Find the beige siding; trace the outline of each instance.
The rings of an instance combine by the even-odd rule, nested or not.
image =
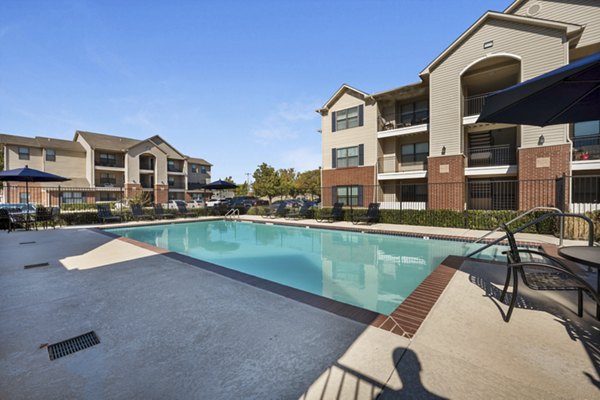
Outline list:
[[[463,152],[461,73],[477,60],[495,54],[509,53],[521,58],[521,79],[525,80],[566,64],[568,55],[563,33],[555,30],[499,20],[490,20],[477,30],[449,55],[442,62],[430,75],[430,155],[435,156],[440,155],[442,147],[446,146],[446,155],[460,154]],[[528,127],[523,129],[523,146],[536,146],[539,135],[543,133],[547,144],[564,143],[566,135],[566,126],[557,126],[542,129]],[[494,44],[492,49],[483,49],[483,43],[492,40]]]
[[[8,153],[8,161],[7,166],[9,165],[11,169],[22,168],[26,166],[39,170],[43,170],[43,166],[42,149],[33,147],[12,145],[7,145]],[[19,147],[29,147],[29,160],[20,160],[18,152]]]
[[[515,10],[512,14],[526,16],[533,16],[527,12],[531,6],[536,4],[541,6],[539,13],[533,15],[534,18],[563,22],[580,25],[586,25],[580,41],[576,44],[578,48],[583,47],[600,42],[600,0],[549,0],[543,1],[535,0],[531,0],[525,2]]]
[[[161,184],[161,182],[167,183],[167,157],[165,153],[155,146],[150,147],[149,142],[143,142],[129,149],[126,158],[127,171],[126,182],[131,183],[135,180],[136,184],[140,182],[139,164],[139,156],[143,154],[152,154],[155,158],[155,184]]]
[[[94,161],[94,151],[86,140],[82,136],[78,134],[76,141],[82,145],[86,153],[85,168],[85,176],[89,183],[90,182],[91,186],[95,186]]]
[[[322,141],[323,169],[331,169],[332,164],[331,153],[331,148],[337,148],[357,146],[364,143],[364,165],[371,166],[375,165],[377,157],[377,107],[375,103],[366,105],[364,100],[358,98],[347,92],[340,97],[325,116],[322,117]],[[364,104],[364,126],[337,131],[332,133],[331,131],[332,125],[331,120],[332,116],[332,112],[356,106]]]
[[[56,153],[56,161],[46,161],[44,156],[44,171],[58,175],[73,178],[86,178],[86,154],[84,153],[70,151],[59,149],[55,149]]]

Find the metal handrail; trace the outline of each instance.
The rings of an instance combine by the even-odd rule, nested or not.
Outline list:
[[[540,207],[535,207],[528,210],[524,213],[520,215],[505,223],[506,227],[507,226],[520,219],[530,214],[535,211],[542,210],[550,210],[559,212],[563,211],[555,207],[551,207],[539,206]],[[482,236],[474,242],[474,244],[478,243],[485,238],[496,232],[502,228],[499,224],[495,229]],[[564,224],[563,225],[564,219],[561,219],[561,233],[559,245],[562,245],[563,238]]]
[[[594,246],[594,230],[593,221],[588,217],[584,215],[579,214],[567,213],[547,213],[519,227],[512,232],[515,234],[521,232],[531,226],[535,225],[544,220],[551,217],[560,217],[563,222],[565,217],[572,217],[581,218],[585,220],[588,224],[588,246]],[[471,257],[480,252],[496,244],[505,239],[508,235],[503,235],[503,236],[493,241],[485,246],[470,253],[466,256],[467,258]]]
[[[231,208],[224,216],[225,220],[229,219],[233,219],[236,215],[239,220],[240,218],[240,213],[239,209],[235,208]]]

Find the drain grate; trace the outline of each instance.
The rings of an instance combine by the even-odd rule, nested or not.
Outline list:
[[[37,242],[33,241],[29,241],[25,242],[21,242],[19,243],[20,245],[29,244],[34,244]]]
[[[47,262],[42,262],[44,263],[40,263],[27,265],[24,266],[24,269],[27,269],[39,267],[49,266],[49,263]]]
[[[82,335],[48,346],[48,351],[50,360],[54,360],[90,347],[100,343],[98,338],[94,331],[92,331]]]

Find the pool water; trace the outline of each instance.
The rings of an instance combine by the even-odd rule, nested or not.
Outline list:
[[[395,310],[430,273],[449,255],[463,256],[478,247],[484,246],[460,242],[332,230],[226,221],[197,222],[109,229],[107,231],[228,268],[332,299],[388,315]],[[482,253],[480,258],[500,260],[502,247],[494,246]]]

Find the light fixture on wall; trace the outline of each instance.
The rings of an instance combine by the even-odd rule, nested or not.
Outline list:
[[[538,140],[538,145],[541,146],[544,144],[545,140],[543,133],[542,136],[541,134]]]
[[[446,151],[446,147],[444,145],[441,150],[441,154],[444,155],[445,155]]]

